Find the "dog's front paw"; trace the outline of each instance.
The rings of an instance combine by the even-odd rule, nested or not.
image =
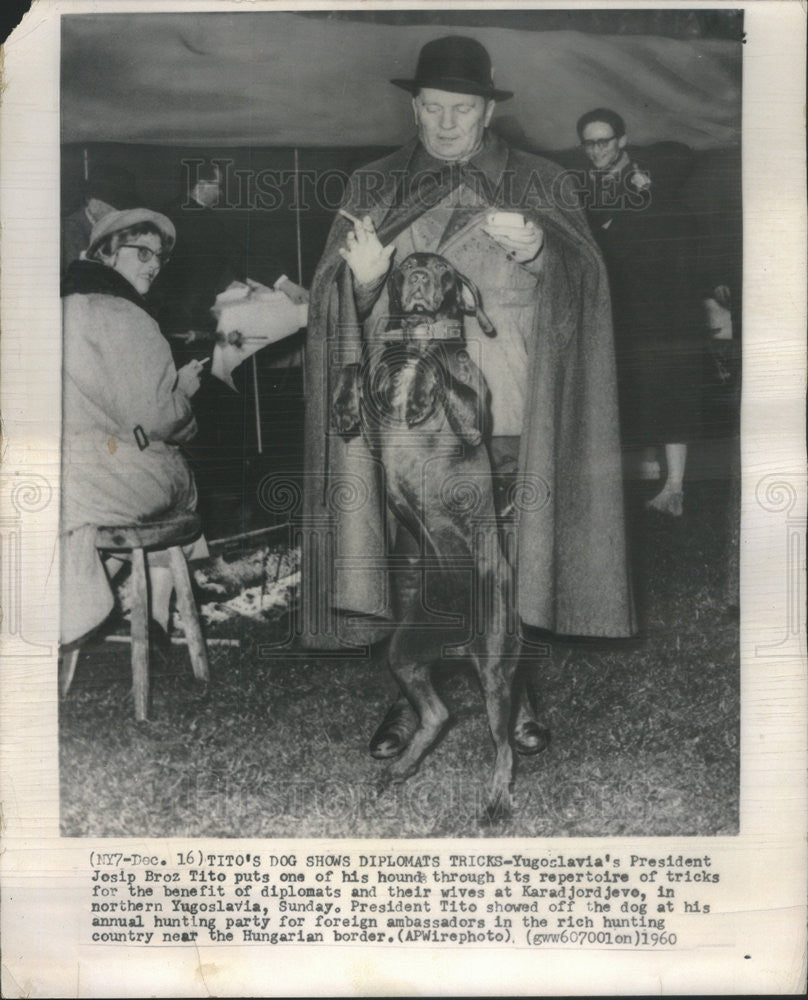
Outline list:
[[[331,416],[334,429],[343,437],[349,437],[356,436],[360,430],[360,377],[358,364],[352,364],[344,367],[337,375],[332,396]]]
[[[472,389],[466,386],[456,383],[444,392],[445,409],[450,425],[459,439],[470,447],[475,448],[481,444],[484,438],[485,416],[479,395]]]
[[[421,360],[416,367],[407,397],[405,414],[408,427],[417,426],[425,422],[434,414],[439,403],[440,391],[435,369]]]

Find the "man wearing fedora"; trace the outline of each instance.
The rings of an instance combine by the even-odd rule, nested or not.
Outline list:
[[[553,163],[509,147],[488,128],[497,103],[513,95],[494,86],[489,52],[475,39],[452,36],[431,41],[422,48],[414,78],[390,81],[411,94],[417,137],[399,150],[352,174],[342,212],[336,217],[312,285],[307,353],[306,459],[303,529],[303,641],[308,647],[338,649],[381,640],[394,627],[384,495],[374,458],[361,436],[343,441],[330,425],[330,395],[339,367],[359,360],[363,343],[382,334],[389,305],[383,288],[392,263],[420,250],[439,253],[477,285],[497,337],[487,338],[472,315],[464,324],[469,351],[482,369],[491,391],[492,435],[488,445],[495,479],[502,473],[516,474],[516,609],[524,634],[626,637],[635,629],[626,560],[609,290],[603,264],[569,178]],[[370,741],[374,757],[391,757],[402,752],[417,725],[412,709],[400,696]],[[541,750],[548,740],[522,695],[514,726],[514,746],[524,754]],[[357,503],[346,502],[345,484],[357,486]]]

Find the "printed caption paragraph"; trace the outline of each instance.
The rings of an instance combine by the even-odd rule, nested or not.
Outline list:
[[[708,855],[614,853],[570,855],[555,851],[537,855],[484,853],[416,854],[324,854],[213,853],[197,850],[143,856],[133,852],[90,852],[85,943],[100,945],[261,945],[322,944],[485,945],[564,948],[589,947],[636,949],[670,948],[682,943],[680,931],[716,910],[713,895],[722,879]]]

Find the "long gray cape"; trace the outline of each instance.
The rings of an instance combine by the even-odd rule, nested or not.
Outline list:
[[[525,624],[562,634],[620,637],[635,631],[627,565],[609,290],[602,260],[579,208],[571,179],[546,160],[508,148],[489,133],[486,144],[490,152],[469,182],[481,183],[492,208],[525,212],[544,228],[545,240],[520,452],[520,472],[547,488],[544,500],[524,503],[518,526],[517,573],[518,613]],[[302,595],[298,631],[303,644],[311,648],[343,649],[383,637],[391,628],[385,504],[377,467],[361,438],[343,441],[330,426],[329,386],[339,365],[355,359],[361,336],[349,271],[339,253],[351,224],[337,215],[312,285],[306,357],[305,477],[302,503],[292,520],[303,542]],[[371,217],[382,242],[386,244],[418,214],[425,187],[408,188],[410,164],[418,144],[414,142],[352,174],[344,207],[354,215]]]

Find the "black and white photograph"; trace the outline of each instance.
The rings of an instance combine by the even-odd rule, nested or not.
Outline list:
[[[807,651],[805,630],[807,225],[805,139],[806,10],[797,0],[681,2],[398,3],[394,0],[36,0],[0,50],[0,738],[2,995],[6,996],[791,995],[805,987]]]
[[[61,19],[61,284],[63,348],[59,751],[63,836],[517,837],[734,835],[739,825],[739,567],[743,210],[741,195],[743,10],[699,9],[357,10],[73,15]]]

